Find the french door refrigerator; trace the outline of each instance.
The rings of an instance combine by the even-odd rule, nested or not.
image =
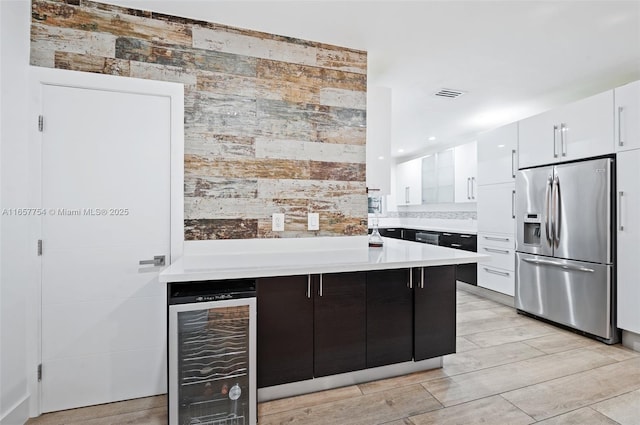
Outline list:
[[[517,222],[515,307],[519,310],[581,331],[607,343],[614,343],[619,340],[615,324],[615,292],[613,238],[614,214],[612,196],[614,192],[614,162],[612,158],[601,158],[592,160],[520,170],[516,176],[516,218]]]

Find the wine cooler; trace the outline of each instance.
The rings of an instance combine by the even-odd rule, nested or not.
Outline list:
[[[171,283],[168,288],[169,318],[169,356],[169,425],[256,425],[256,295],[255,280],[224,280],[195,282]]]

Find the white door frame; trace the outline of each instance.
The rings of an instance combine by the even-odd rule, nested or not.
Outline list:
[[[168,264],[183,256],[184,235],[184,84],[56,69],[36,67],[29,67],[29,116],[31,117],[29,129],[29,179],[28,186],[31,208],[43,208],[42,201],[42,133],[38,131],[38,117],[42,112],[42,85],[52,85],[106,91],[114,91],[147,95],[165,96],[170,98],[170,130],[171,158],[170,173],[171,189],[170,256]],[[38,416],[41,412],[41,386],[37,378],[37,365],[41,363],[42,356],[41,301],[42,266],[41,257],[36,255],[37,240],[42,238],[42,221],[36,216],[30,217],[30,227],[29,242],[33,249],[34,256],[29,260],[32,275],[27,278],[29,287],[29,298],[27,316],[27,377],[30,396],[30,416]],[[46,132],[46,116],[43,124]]]

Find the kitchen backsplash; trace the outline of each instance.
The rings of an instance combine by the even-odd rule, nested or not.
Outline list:
[[[211,23],[82,0],[50,1],[34,0],[32,4],[31,65],[183,83],[185,92],[185,240],[191,240],[356,235],[366,235],[367,201],[365,182],[366,102],[366,52]],[[277,212],[286,214],[285,232],[271,232],[271,215]],[[310,233],[307,229],[307,212],[320,212],[320,230]]]
[[[477,211],[388,211],[384,216],[388,218],[404,218],[427,219],[464,220],[472,219],[473,220],[477,220]]]

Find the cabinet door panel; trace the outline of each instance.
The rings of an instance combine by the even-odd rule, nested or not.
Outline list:
[[[367,367],[375,367],[412,360],[413,336],[413,289],[409,287],[409,269],[390,270],[372,271],[367,273],[367,286],[366,290],[367,306],[367,332],[366,341]]]
[[[477,142],[473,142],[455,147],[454,152],[455,191],[455,203],[476,202],[477,196]]]
[[[640,120],[637,118],[640,117],[640,80],[615,89],[615,136],[614,140],[617,151],[623,151],[640,148]]]
[[[551,111],[546,113],[541,114],[519,121],[518,159],[518,164],[519,168],[525,168],[538,165],[548,164],[556,162],[559,155],[559,136],[557,131],[553,131],[556,124],[557,118]]]
[[[640,288],[639,280],[640,272],[640,263],[638,259],[638,248],[640,244],[640,188],[638,184],[640,180],[640,149],[618,153],[617,159],[618,220],[617,225],[617,291],[618,327],[636,333],[640,333]]]
[[[613,111],[614,105],[613,90],[605,92],[562,107],[557,111],[558,123],[560,127],[560,151],[559,161],[567,161],[614,153],[614,116]]]
[[[308,290],[308,275],[257,279],[257,376],[258,388],[309,379],[313,378],[313,297],[309,298]]]
[[[366,272],[356,272],[354,273],[326,274],[315,276],[314,335],[314,373],[315,377],[337,374],[366,368]]]
[[[456,324],[456,289],[455,266],[438,266],[414,269],[414,360],[418,361],[448,354],[455,352]],[[421,277],[424,272],[424,279]]]
[[[514,216],[515,212],[514,198],[515,184],[513,183],[479,186],[479,199],[477,207],[478,223],[478,231],[489,233],[508,234],[513,235],[515,232],[515,220]]]
[[[482,185],[513,182],[515,179],[515,173],[518,167],[517,160],[518,124],[513,123],[482,134],[478,137],[478,184]]]

